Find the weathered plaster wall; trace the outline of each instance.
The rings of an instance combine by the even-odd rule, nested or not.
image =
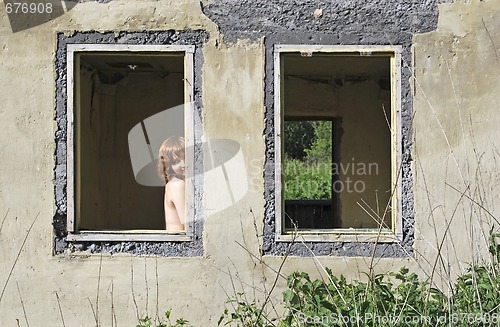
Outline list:
[[[374,2],[352,1],[333,4],[327,2],[307,3],[254,1],[207,3],[204,10],[213,21],[206,17],[197,1],[140,2],[123,0],[106,3],[84,2],[54,21],[17,33],[12,33],[4,8],[0,9],[0,126],[0,274],[0,323],[4,326],[35,326],[62,325],[63,318],[66,326],[94,326],[133,326],[139,316],[154,316],[169,308],[198,326],[215,326],[228,293],[233,295],[232,280],[238,289],[259,296],[270,289],[287,248],[263,242],[264,223],[271,224],[272,208],[265,206],[273,189],[263,182],[266,155],[272,159],[272,144],[262,133],[271,133],[269,111],[271,107],[272,45],[278,42],[349,44],[402,43],[405,47],[403,58],[410,63],[411,33],[433,30],[438,15],[433,1],[413,6],[407,1]],[[75,32],[136,32],[168,30],[206,30],[210,37],[203,48],[202,89],[202,118],[205,137],[231,139],[240,143],[248,176],[248,192],[243,199],[223,211],[204,213],[212,204],[204,203],[200,209],[205,218],[202,255],[187,257],[139,256],[148,253],[163,253],[171,245],[94,244],[89,251],[54,255],[53,217],[57,212],[54,193],[55,141],[56,74],[54,66],[59,31],[71,36]],[[480,176],[483,182],[471,184],[481,186],[485,205],[498,203],[498,173],[493,140],[498,140],[496,108],[497,100],[493,95],[495,75],[471,58],[498,66],[490,44],[498,44],[497,5],[492,1],[441,7],[449,19],[440,20],[440,31],[416,38],[415,70],[423,92],[417,93],[415,128],[417,183],[418,187],[416,213],[418,228],[427,237],[435,237],[426,209],[438,206],[451,209],[455,195],[441,182],[455,167],[439,128],[429,126],[429,95],[435,111],[450,118],[447,136],[457,144],[456,153],[466,153],[470,163],[468,171],[466,161],[458,161],[470,180]],[[312,245],[312,250],[325,256],[317,258],[291,257],[282,268],[283,275],[296,270],[308,270],[317,277],[320,263],[355,279],[374,262],[364,257],[350,257],[358,254],[371,255],[369,245],[353,249],[349,243],[330,246]],[[411,117],[410,70],[403,70],[404,112],[406,207],[404,213],[409,225],[413,223],[411,186],[412,176],[409,167]],[[463,141],[458,117],[445,110],[450,102],[440,99],[445,92],[454,95],[457,90],[461,91],[460,103],[474,124],[462,125],[472,137]],[[422,274],[417,265],[426,261],[405,258],[375,259],[376,271],[383,272],[405,265]],[[458,83],[441,88],[448,68],[442,59],[449,55],[447,47],[455,50],[457,62],[450,61],[452,79]],[[416,253],[435,256],[425,237],[419,238],[415,244]],[[280,278],[270,299],[279,301],[286,280]],[[216,181],[206,180],[203,187],[207,193],[222,186]],[[325,14],[321,20],[314,20],[312,14],[316,7],[323,7]],[[482,156],[480,174],[475,169],[476,153]],[[305,247],[296,246],[296,254],[309,255]],[[448,182],[464,187],[460,179],[449,177]],[[262,248],[271,255],[258,260]],[[120,254],[99,253],[102,248],[107,252],[128,251]],[[463,20],[459,29],[451,23]],[[489,31],[481,28],[483,19]],[[394,255],[394,248],[384,254]],[[455,130],[460,137],[451,138]]]
[[[42,326],[62,324],[62,316],[66,326],[85,326],[96,325],[92,310],[96,311],[101,326],[112,326],[112,310],[119,326],[135,325],[138,315],[155,315],[157,302],[160,311],[173,307],[180,314],[196,322],[209,321],[217,314],[207,315],[206,312],[221,312],[212,306],[211,298],[205,296],[214,284],[213,263],[209,258],[194,258],[190,259],[172,258],[168,260],[127,255],[75,255],[54,255],[53,217],[56,213],[53,178],[54,174],[57,124],[54,120],[56,101],[56,82],[55,59],[59,32],[67,32],[69,36],[75,31],[124,31],[201,29],[216,36],[216,28],[201,12],[198,2],[146,2],[123,1],[104,4],[89,2],[79,4],[69,13],[43,25],[13,34],[3,6],[0,10],[0,95],[3,100],[0,109],[1,146],[0,201],[1,220],[0,235],[0,278],[1,282],[0,311],[0,326],[17,326],[16,318],[21,326]],[[25,321],[21,301],[24,305],[28,322]],[[219,304],[224,302],[221,294]]]
[[[315,255],[328,255],[332,253],[351,256],[367,256],[373,253],[377,256],[405,257],[412,254],[414,213],[413,206],[413,179],[411,167],[411,155],[412,139],[411,135],[412,99],[410,84],[411,50],[412,34],[433,31],[437,22],[437,3],[448,2],[444,1],[411,2],[407,1],[377,1],[367,4],[363,1],[349,1],[341,2],[317,1],[304,3],[285,1],[274,2],[262,1],[247,1],[233,2],[228,0],[206,4],[203,10],[218,25],[226,40],[231,41],[246,37],[253,38],[265,37],[266,64],[265,91],[266,121],[265,131],[266,151],[265,190],[266,210],[264,232],[264,251],[267,255],[284,253],[289,246],[285,243],[275,243],[274,238],[274,164],[274,120],[273,49],[275,44],[312,44],[357,45],[395,44],[403,46],[402,57],[403,61],[402,78],[402,151],[403,155],[401,172],[403,201],[402,209],[404,241],[399,244],[385,244],[374,248],[373,244],[336,243],[307,244]],[[312,253],[307,247],[298,245],[293,254],[307,256]],[[313,14],[316,9],[323,9],[323,15],[316,19]]]
[[[416,256],[425,265],[434,265],[439,248],[444,263],[451,268],[438,270],[445,282],[449,274],[452,278],[467,265],[463,263],[486,259],[487,245],[486,239],[492,226],[499,226],[498,215],[500,211],[500,118],[499,114],[500,98],[500,78],[498,72],[500,68],[500,2],[491,0],[441,5],[438,28],[434,32],[415,36],[414,53],[414,139],[413,170],[415,174],[415,242]]]

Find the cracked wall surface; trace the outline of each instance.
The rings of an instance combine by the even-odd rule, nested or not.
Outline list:
[[[439,267],[436,272],[444,279],[456,277],[464,263],[488,261],[488,238],[491,231],[498,232],[499,224],[500,139],[498,110],[500,103],[499,88],[500,80],[496,72],[500,67],[500,3],[493,1],[470,1],[466,3],[454,3],[441,8],[437,29],[433,32],[414,36],[414,81],[413,158],[415,205],[415,239],[416,259],[427,264],[428,258],[434,258],[439,251],[444,261],[453,268]]]
[[[413,34],[432,31],[437,25],[438,14],[437,5],[443,1],[412,2],[404,1],[376,1],[369,4],[359,1],[350,1],[333,3],[329,1],[301,2],[282,1],[269,3],[265,1],[244,1],[240,2],[224,1],[205,5],[203,10],[213,21],[217,23],[227,42],[233,42],[240,38],[265,38],[266,54],[266,92],[265,96],[266,112],[266,127],[264,132],[266,136],[265,190],[266,208],[263,251],[267,254],[281,255],[287,251],[288,243],[275,243],[274,180],[274,91],[273,48],[276,44],[370,45],[403,45],[402,60],[402,120],[400,128],[402,129],[402,200],[403,242],[396,244],[380,244],[375,247],[373,243],[360,243],[344,242],[295,244],[293,253],[302,256],[316,255],[371,256],[403,257],[412,255],[414,238],[413,177],[411,165],[412,139],[411,135],[412,105],[412,96],[410,83],[412,60],[411,51]],[[323,11],[321,17],[314,17],[313,12],[319,8]]]

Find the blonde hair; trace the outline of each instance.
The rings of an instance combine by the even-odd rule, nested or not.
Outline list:
[[[183,137],[170,137],[164,141],[160,147],[159,151],[158,160],[158,171],[161,177],[164,181],[166,185],[170,179],[176,177],[182,179],[184,178],[184,176],[177,174],[173,171],[172,166],[177,160],[184,160],[185,156],[185,143]]]

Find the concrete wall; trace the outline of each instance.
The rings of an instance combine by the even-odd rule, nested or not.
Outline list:
[[[471,3],[459,3],[441,6],[438,28],[435,32],[415,36],[414,51],[414,122],[413,126],[414,144],[413,164],[415,175],[415,239],[416,256],[423,264],[433,266],[439,247],[444,261],[452,266],[448,269],[438,269],[444,281],[453,277],[466,266],[465,262],[487,260],[487,239],[490,229],[498,230],[500,206],[500,151],[500,118],[499,114],[500,96],[500,79],[497,73],[500,67],[500,4],[496,1],[471,1]]]
[[[391,198],[391,159],[390,148],[391,140],[390,129],[384,116],[384,107],[386,112],[390,112],[390,102],[382,101],[379,97],[380,89],[376,81],[370,80],[363,83],[351,85],[339,96],[343,129],[340,166],[346,168],[347,173],[341,177],[344,187],[341,198],[343,225],[349,228],[378,228],[378,222],[361,208],[360,204],[367,210],[373,209],[377,213],[378,217],[383,218],[387,226],[391,226],[391,214],[390,210],[384,215],[384,211]]]
[[[261,299],[270,290],[283,257],[285,247],[275,247],[271,252],[261,234],[270,215],[267,198],[272,189],[264,190],[263,169],[269,150],[263,135],[269,123],[266,115],[268,79],[266,32],[287,24],[292,31],[303,19],[307,28],[298,38],[282,34],[282,41],[307,40],[323,43],[382,43],[378,33],[385,31],[386,42],[402,43],[409,49],[412,33],[431,31],[437,14],[435,4],[414,7],[416,14],[408,18],[407,0],[368,8],[353,1],[332,8],[329,25],[315,22],[312,15],[316,5],[289,8],[284,3],[279,9],[294,19],[276,21],[225,3],[205,4],[205,14],[197,1],[136,2],[123,0],[102,4],[95,2],[80,3],[68,13],[43,25],[12,34],[4,8],[0,9],[0,132],[0,289],[0,323],[4,326],[36,326],[61,325],[72,326],[131,326],[137,322],[137,316],[155,316],[172,307],[175,316],[183,316],[197,326],[216,326],[228,294],[234,294],[233,286]],[[202,87],[198,90],[202,96],[203,132],[206,138],[226,138],[239,142],[247,169],[248,191],[240,201],[217,213],[206,212],[203,233],[203,255],[191,257],[140,256],[159,244],[113,245],[118,254],[71,251],[71,244],[55,255],[53,224],[56,211],[53,178],[54,174],[57,124],[54,120],[56,84],[55,61],[58,31],[72,35],[74,31],[135,31],[168,30],[206,30],[210,36],[203,48]],[[402,74],[409,86],[409,67],[414,67],[415,119],[404,127],[404,152],[415,173],[415,217],[412,196],[405,197],[403,215],[410,226],[415,218],[415,257],[376,258],[376,272],[393,270],[405,265],[424,276],[429,270],[420,268],[433,263],[445,224],[452,219],[450,239],[446,239],[447,258],[454,268],[459,266],[457,259],[469,259],[476,255],[475,239],[483,239],[478,227],[472,232],[471,220],[486,222],[490,219],[486,211],[444,183],[464,191],[494,215],[499,212],[498,135],[498,98],[495,91],[499,84],[497,75],[500,34],[499,6],[495,0],[442,6],[438,31],[414,37],[414,61]],[[293,256],[283,265],[283,274],[306,269],[314,276],[321,275],[318,262],[333,269],[335,273],[357,278],[372,264],[371,260],[358,254],[370,255],[372,247],[363,244],[354,252],[349,244],[339,244],[329,247],[316,247],[323,256],[318,258]],[[404,88],[405,120],[412,120],[410,88]],[[286,280],[280,278],[270,298],[275,303],[279,303]],[[372,29],[362,34],[364,27],[355,25],[357,15],[366,15]],[[409,167],[405,166],[404,179],[411,195],[413,176]],[[206,192],[222,187],[216,180],[206,180],[203,186]],[[413,24],[405,30],[395,21],[393,17]],[[274,43],[287,28],[272,35]],[[343,27],[331,33],[333,21]],[[405,49],[404,59],[411,64],[410,52]],[[413,126],[414,152],[411,146],[411,126]],[[242,1],[238,6],[251,6],[253,2]],[[110,248],[104,242],[92,248]],[[238,26],[238,33],[226,26]],[[471,235],[467,242],[463,242],[463,235]],[[257,260],[266,251],[271,254]],[[213,205],[207,200],[203,208]]]

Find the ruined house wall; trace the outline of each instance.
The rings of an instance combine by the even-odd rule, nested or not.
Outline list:
[[[278,43],[365,44],[400,44],[404,46],[403,93],[404,215],[406,230],[404,248],[388,245],[377,250],[376,265],[376,272],[385,272],[405,265],[422,275],[426,274],[418,267],[433,263],[446,219],[451,219],[456,203],[460,202],[460,219],[456,218],[450,228],[458,238],[445,244],[454,250],[448,257],[451,265],[457,267],[456,253],[473,253],[470,246],[459,248],[468,218],[478,215],[486,221],[488,214],[453,191],[445,182],[462,191],[471,180],[469,195],[495,214],[498,210],[498,124],[496,88],[499,82],[493,67],[498,67],[499,7],[494,0],[440,6],[441,15],[435,32],[438,16],[436,3],[417,4],[406,1],[350,1],[335,3],[324,1],[305,3],[256,1],[200,3],[196,1],[137,2],[124,0],[105,3],[81,2],[65,15],[39,26],[12,34],[4,8],[0,9],[0,99],[0,168],[0,285],[2,289],[0,300],[1,323],[6,326],[25,325],[23,306],[30,325],[74,325],[130,326],[137,322],[137,316],[155,316],[170,308],[197,326],[215,326],[235,280],[238,289],[259,296],[271,288],[287,245],[275,244],[272,238],[273,208],[271,198],[273,186],[264,181],[270,172],[264,168],[272,163],[272,45]],[[203,65],[199,70],[203,128],[198,137],[232,139],[240,144],[247,169],[248,191],[240,201],[223,211],[211,214],[211,202],[198,193],[204,222],[200,246],[183,258],[176,255],[181,250],[170,244],[137,243],[127,244],[95,243],[72,249],[52,227],[58,214],[57,192],[64,192],[64,187],[54,189],[54,169],[59,170],[56,140],[59,122],[55,121],[57,78],[56,58],[59,32],[70,38],[77,32],[101,33],[117,40],[125,40],[121,33],[141,33],[168,30],[201,30],[209,34],[202,51]],[[314,277],[319,275],[317,262],[332,268],[334,272],[356,278],[370,265],[371,245],[347,244],[314,244],[311,249],[321,257],[312,258],[304,247],[297,247],[282,268],[283,275],[297,270],[309,270]],[[286,281],[280,278],[270,298],[279,302]],[[204,180],[204,191],[223,187],[216,180]],[[314,19],[313,11],[323,7],[322,19]],[[410,85],[413,69],[416,78]],[[262,261],[255,260],[265,253]]]
[[[414,146],[412,167],[415,175],[414,193],[415,197],[415,242],[416,256],[425,267],[434,266],[439,248],[443,262],[450,265],[450,269],[437,269],[442,281],[453,279],[469,263],[487,260],[487,241],[490,231],[498,230],[500,168],[499,131],[500,122],[499,113],[500,96],[498,91],[500,79],[496,73],[500,67],[500,3],[493,1],[472,1],[468,3],[457,3],[441,7],[437,31],[414,37],[414,77],[412,81],[414,96],[414,117],[413,124]]]
[[[368,5],[361,1],[336,2],[318,1],[300,4],[289,2],[270,3],[265,1],[243,1],[235,3],[228,1],[210,3],[204,7],[204,12],[217,24],[227,40],[235,40],[242,37],[255,38],[265,36],[265,49],[266,53],[265,72],[266,139],[265,188],[266,211],[264,233],[264,253],[269,254],[283,254],[289,246],[285,243],[275,243],[274,238],[275,223],[274,218],[274,115],[274,87],[273,50],[275,44],[318,44],[341,45],[375,45],[379,44],[402,45],[402,119],[402,158],[401,177],[402,189],[403,243],[380,245],[374,248],[372,244],[334,242],[309,244],[313,254],[328,255],[332,253],[349,256],[368,255],[400,257],[407,257],[412,253],[414,216],[413,211],[413,195],[411,161],[412,138],[411,134],[412,100],[410,81],[412,60],[411,55],[412,34],[433,31],[437,22],[437,1],[415,3],[402,1],[380,2],[373,2]],[[296,245],[295,254],[309,256],[312,252],[304,246]],[[313,14],[316,9],[323,9],[321,17],[317,18]]]

